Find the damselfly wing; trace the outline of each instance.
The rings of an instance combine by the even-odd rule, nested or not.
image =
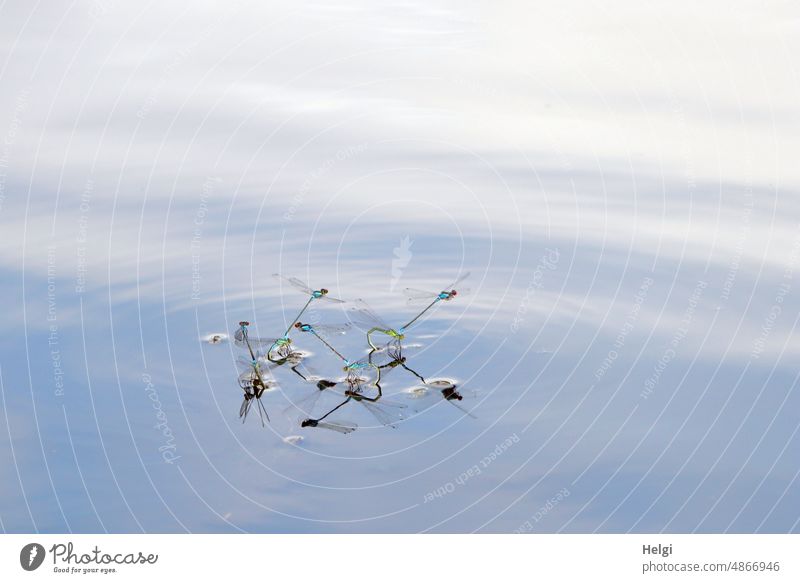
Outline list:
[[[344,300],[343,300],[330,296],[325,288],[321,288],[316,290],[311,288],[304,282],[298,278],[286,276],[276,273],[272,276],[285,281],[297,290],[309,296],[312,296],[316,299],[322,299],[336,303],[344,303]]]

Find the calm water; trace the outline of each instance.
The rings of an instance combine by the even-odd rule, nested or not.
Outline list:
[[[13,91],[4,91],[0,129],[13,137],[4,157],[2,288],[0,460],[0,523],[5,531],[141,532],[458,532],[797,531],[800,515],[797,457],[797,264],[800,239],[796,178],[788,169],[779,183],[784,150],[774,146],[760,89],[740,90],[742,117],[725,117],[727,101],[709,85],[710,113],[672,68],[663,73],[674,84],[642,95],[615,81],[615,61],[587,64],[582,87],[496,34],[497,21],[468,6],[450,12],[410,6],[391,18],[381,11],[295,13],[286,6],[253,19],[253,6],[226,13],[167,8],[155,16],[111,5],[99,13],[69,11],[62,15],[78,36],[33,25],[20,34],[31,42],[3,49]],[[237,345],[203,341],[211,333],[233,335],[240,320],[249,320],[255,336],[279,337],[306,299],[270,275],[293,275],[349,303],[314,302],[304,322],[347,323],[354,299],[363,298],[391,325],[400,326],[420,309],[405,302],[403,287],[437,290],[467,271],[466,291],[439,306],[405,335],[407,365],[427,379],[451,379],[465,396],[460,410],[444,400],[409,398],[420,382],[411,372],[397,367],[381,383],[386,399],[407,405],[395,428],[381,426],[360,403],[349,403],[330,417],[358,424],[348,435],[298,425],[303,414],[291,405],[315,393],[317,379],[342,380],[342,363],[312,336],[293,334],[308,383],[284,366],[273,371],[278,387],[261,398],[272,422],[262,428],[255,408],[242,424]],[[582,21],[568,34],[574,43],[597,37],[615,59],[615,33]],[[366,356],[366,335],[353,330],[330,341],[351,360]],[[310,413],[323,415],[344,398],[326,390]],[[746,136],[738,152],[727,151],[725,135]],[[60,73],[74,53],[73,77]],[[594,90],[615,106],[593,104]]]

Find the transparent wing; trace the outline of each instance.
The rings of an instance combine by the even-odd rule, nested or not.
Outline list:
[[[406,406],[394,407],[389,406],[390,408],[385,407],[386,403],[381,400],[380,404],[362,400],[358,402],[366,408],[381,425],[389,427],[396,428],[398,423],[405,418],[404,410]]]
[[[390,338],[384,345],[379,347],[375,352],[380,353],[384,353],[388,354],[392,358],[401,358],[404,347],[399,339],[395,338]],[[417,346],[412,345],[410,346],[416,348]]]
[[[392,410],[398,410],[401,414],[403,409],[407,409],[407,405],[403,403],[391,400],[384,398],[380,398],[377,402],[377,406],[388,408]]]
[[[248,413],[251,404],[251,400],[243,399],[240,409],[239,416],[242,420],[244,422]]]
[[[264,346],[271,347],[278,340],[271,338],[262,338],[253,336],[248,333],[247,336],[247,340],[252,347],[259,346]],[[241,347],[246,347],[247,344],[243,330],[240,328],[234,332],[234,345]]]
[[[249,359],[245,357],[241,356],[236,358],[236,363],[239,368],[241,372],[252,372],[254,367],[253,362]],[[271,367],[262,362],[263,355],[259,353],[255,353],[258,359],[255,366],[257,366],[261,374],[268,373]]]
[[[252,382],[254,374],[251,367],[250,370],[247,370],[241,373],[238,378],[239,380],[240,386],[252,386]]]
[[[295,409],[310,417],[313,410],[323,391],[318,388],[314,388],[312,392],[295,402],[291,402],[289,406],[284,409],[282,413],[287,414],[290,410]]]
[[[445,289],[448,291],[455,288],[459,283],[463,281],[470,276],[470,272],[465,272],[464,274],[459,277],[454,281],[446,286]],[[460,293],[462,293],[462,291],[460,290],[456,290]]]
[[[270,368],[266,365],[260,360],[258,360],[253,367],[252,367],[257,374],[262,377],[262,380],[266,383],[270,382],[265,377],[271,373]]]
[[[408,399],[414,401],[413,409],[418,412],[422,411],[441,401],[446,401],[463,412],[465,414],[473,418],[478,418],[460,403],[464,400],[472,400],[478,395],[478,391],[456,391],[461,399],[447,397],[453,397],[456,385],[451,381],[447,379],[437,379],[423,385],[412,387],[401,392]]]
[[[465,414],[474,419],[477,419],[477,417],[456,401],[451,400],[447,400],[447,402],[454,406]]]
[[[434,292],[427,290],[422,290],[414,288],[403,288],[403,294],[411,301],[428,299],[431,300],[440,294],[438,292]]]
[[[308,365],[304,360],[300,359],[297,363],[290,366],[289,368],[292,372],[300,377],[307,382],[317,382],[321,379],[316,370]],[[275,367],[280,366],[276,364],[270,367],[270,372]]]
[[[246,370],[239,375],[239,382],[240,386],[252,386],[257,379],[260,385],[264,388],[265,391],[270,391],[276,388],[276,383],[267,376],[267,371],[262,370],[261,366],[257,364],[255,367],[249,364],[249,370]]]
[[[328,294],[316,298],[318,299],[327,301],[335,303],[345,303],[345,301],[344,300],[333,297]]]
[[[355,306],[352,311],[355,323],[369,328],[376,327],[387,330],[392,328],[379,316],[372,309],[363,299],[358,299],[354,301]]]
[[[307,295],[312,295],[315,290],[310,287],[304,282],[298,278],[294,277],[290,277],[275,273],[273,277],[284,280],[297,290]],[[344,303],[344,301],[340,299],[332,297],[326,294],[315,299],[321,299],[337,303]]]
[[[357,424],[347,421],[336,421],[334,422],[318,422],[316,426],[322,428],[338,432],[344,434],[348,434],[354,431],[358,428]]]
[[[297,290],[302,292],[308,295],[312,295],[313,291],[306,283],[299,279],[295,277],[291,277],[285,276],[281,274],[275,273],[273,277],[284,280]]]
[[[416,386],[402,391],[402,395],[411,402],[411,408],[415,413],[419,413],[428,409],[440,401],[441,392],[424,386]]]
[[[352,327],[352,323],[339,323],[341,324],[329,325],[313,325],[314,332],[326,339],[334,336],[346,334]]]
[[[438,292],[434,292],[429,290],[425,290],[414,288],[406,288],[402,291],[409,301],[432,300],[442,292],[448,292],[456,288],[458,284],[466,279],[470,274],[468,271],[454,281],[446,286]],[[465,295],[469,293],[469,289],[456,289],[457,293],[460,295]]]

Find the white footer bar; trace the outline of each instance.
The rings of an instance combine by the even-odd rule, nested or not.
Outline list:
[[[491,583],[503,581],[739,581],[768,582],[799,581],[800,537],[791,535],[636,535],[0,535],[0,581],[89,581],[172,581],[193,577],[205,582],[211,577],[241,580],[301,581],[319,579],[329,582],[368,582],[486,581]]]

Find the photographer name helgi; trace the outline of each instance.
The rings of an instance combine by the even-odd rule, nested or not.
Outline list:
[[[108,574],[118,572],[117,565],[152,565],[158,561],[159,554],[146,554],[142,552],[121,552],[117,553],[105,552],[96,545],[87,552],[75,551],[72,541],[65,544],[61,543],[54,544],[49,550],[54,566],[52,570],[56,573],[87,574],[91,573]]]

